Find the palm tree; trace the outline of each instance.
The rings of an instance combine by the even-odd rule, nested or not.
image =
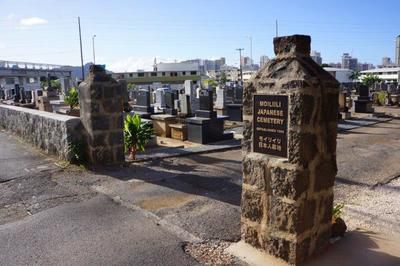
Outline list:
[[[140,115],[134,114],[136,115],[127,115],[124,122],[124,135],[125,149],[129,154],[129,160],[135,160],[137,151],[144,151],[144,147],[152,137],[153,133],[153,130],[150,124],[146,123],[142,123]]]

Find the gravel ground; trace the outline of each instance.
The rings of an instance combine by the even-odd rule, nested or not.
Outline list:
[[[232,244],[231,242],[215,241],[209,241],[202,243],[187,243],[184,247],[185,252],[194,258],[198,262],[203,265],[243,265],[243,263],[238,262],[236,258],[224,251]]]
[[[374,189],[365,189],[358,192],[358,196],[353,198],[348,199],[348,201],[345,205],[343,217],[348,226],[349,230],[353,230],[357,228],[361,228],[381,232],[400,234],[400,178],[385,185],[379,186]]]

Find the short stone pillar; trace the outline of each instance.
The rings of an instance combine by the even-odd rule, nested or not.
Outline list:
[[[243,185],[241,207],[242,211],[241,218],[242,239],[253,246],[260,249],[291,264],[299,264],[311,255],[323,249],[326,245],[330,236],[333,201],[333,187],[337,170],[336,157],[337,120],[339,83],[310,58],[310,37],[301,35],[274,38],[274,49],[277,57],[269,62],[246,85],[244,95],[243,172]]]
[[[123,114],[124,98],[122,85],[120,84],[109,75],[105,71],[102,67],[96,65],[92,65],[88,76],[79,86],[80,117],[86,132],[88,162],[93,165],[106,165],[119,164],[125,162],[124,151],[123,124]]]

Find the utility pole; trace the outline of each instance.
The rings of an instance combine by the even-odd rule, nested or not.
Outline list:
[[[92,42],[93,56],[93,64],[95,65],[96,64],[95,55],[95,39],[96,35],[93,35],[92,38]]]
[[[252,50],[253,52],[252,40],[252,36],[249,37],[250,41],[250,60],[252,66],[253,64],[253,57]]]
[[[242,56],[241,54],[244,49],[245,48],[238,48],[235,50],[239,51],[240,60],[239,65],[240,63],[240,78],[243,83],[243,75],[242,66],[242,62],[241,58],[242,60]]]
[[[276,24],[275,22],[276,30],[276,37],[278,37],[278,21],[276,18]]]
[[[80,45],[81,61],[81,67],[82,75],[82,79],[83,81],[85,77],[84,72],[83,55],[82,45],[81,28],[80,22],[80,18],[78,15],[78,21],[79,33]]]

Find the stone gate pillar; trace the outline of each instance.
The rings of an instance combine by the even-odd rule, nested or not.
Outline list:
[[[124,103],[123,86],[116,81],[109,75],[105,71],[102,67],[96,65],[92,65],[88,76],[79,86],[80,117],[86,132],[87,154],[89,163],[93,165],[104,165],[119,164],[124,162],[123,117],[123,107]]]
[[[246,86],[244,93],[244,102],[243,179],[243,187],[241,207],[242,239],[246,242],[292,264],[297,264],[324,248],[330,236],[334,180],[337,172],[336,153],[337,120],[339,83],[309,57],[311,37],[302,35],[274,38],[274,50],[277,57],[265,65]]]

